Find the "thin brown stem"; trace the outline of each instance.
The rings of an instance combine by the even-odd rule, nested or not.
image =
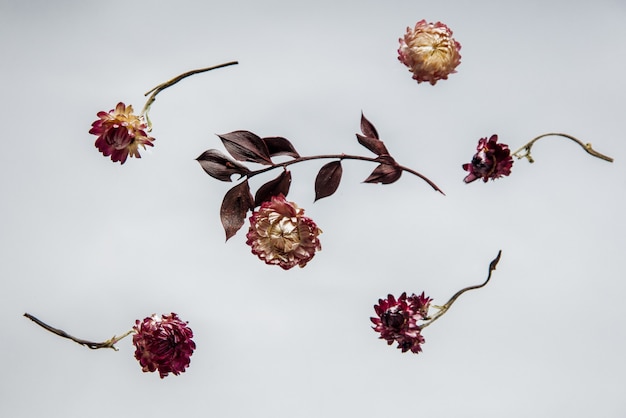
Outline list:
[[[598,152],[593,149],[591,143],[584,143],[580,140],[570,135],[562,133],[547,133],[539,136],[535,138],[523,146],[519,149],[512,153],[515,157],[519,159],[523,158],[527,158],[530,163],[535,162],[531,155],[531,149],[534,143],[540,139],[544,137],[551,136],[558,136],[566,138],[571,140],[575,142],[581,146],[586,152],[593,156],[604,160],[612,163],[614,159]],[[524,154],[520,153],[524,152]]]
[[[490,281],[492,273],[496,268],[501,256],[501,249],[495,259],[491,261],[489,265],[489,269],[487,278],[483,283],[479,285],[475,285],[464,288],[455,293],[443,306],[439,307],[439,311],[427,322],[421,325],[420,328],[423,329],[431,324],[439,318],[446,313],[453,303],[464,293],[470,290],[482,288]]]
[[[25,313],[24,316],[28,318],[43,328],[61,337],[69,339],[79,344],[87,347],[91,349],[110,348],[116,351],[119,350],[113,345],[134,332],[132,329],[129,331],[118,337],[114,336],[110,339],[106,341],[102,342],[94,342],[77,338],[70,335],[61,329],[55,328],[45,323],[32,315]]]
[[[276,164],[257,170],[249,172],[246,176],[248,178],[267,172],[280,167],[285,168],[290,165],[306,161],[320,159],[338,159],[342,160],[344,159],[365,161],[378,163],[382,163],[378,156],[377,158],[343,154],[328,154],[304,157],[300,157],[284,162]],[[426,182],[435,190],[444,195],[446,194],[432,181],[425,176],[416,171],[398,164],[396,164],[397,167],[420,178]]]
[[[148,117],[149,110],[157,95],[162,91],[168,88],[182,80],[190,76],[220,68],[238,64],[238,61],[231,61],[226,63],[204,68],[192,70],[179,75],[163,83],[162,83],[145,93],[144,96],[150,95],[140,114],[145,116],[149,131],[151,128],[151,123]]]

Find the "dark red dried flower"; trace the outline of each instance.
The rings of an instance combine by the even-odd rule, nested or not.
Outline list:
[[[182,322],[174,312],[169,315],[158,316],[154,315],[146,318],[142,321],[137,320],[133,328],[136,333],[133,337],[133,343],[136,348],[135,357],[139,362],[144,372],[153,372],[158,370],[162,379],[170,373],[178,375],[186,370],[190,363],[190,358],[196,346],[192,340],[193,334],[192,330],[187,326],[187,322]]]
[[[422,351],[421,346],[425,341],[421,333],[421,328],[417,322],[428,318],[428,310],[430,305],[431,299],[425,296],[424,292],[418,296],[414,294],[408,297],[405,291],[397,300],[393,295],[389,294],[387,299],[379,299],[378,305],[374,305],[375,312],[379,316],[370,318],[374,325],[373,329],[380,334],[380,339],[385,339],[389,346],[397,341],[399,349],[403,352],[410,351],[414,353],[418,353]]]
[[[464,179],[464,183],[470,183],[479,178],[486,182],[490,179],[495,179],[503,176],[507,176],[510,174],[513,162],[508,145],[497,143],[498,136],[494,134],[487,141],[487,138],[481,138],[478,143],[477,152],[473,157],[471,163],[464,164],[462,168],[470,173]]]

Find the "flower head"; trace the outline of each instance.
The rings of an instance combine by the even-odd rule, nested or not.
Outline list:
[[[174,312],[169,315],[158,316],[154,315],[146,318],[142,321],[137,320],[133,328],[136,333],[133,337],[133,343],[136,348],[135,357],[139,362],[144,372],[153,372],[158,370],[162,379],[170,373],[178,375],[186,370],[190,363],[190,358],[196,346],[192,340],[193,334],[192,330],[187,326],[187,322],[182,322]]]
[[[373,329],[381,334],[379,338],[386,340],[389,346],[397,341],[399,349],[403,352],[410,351],[414,353],[418,353],[422,351],[421,346],[425,341],[421,333],[421,328],[417,322],[428,318],[428,310],[430,305],[431,299],[425,296],[424,292],[418,296],[414,294],[408,297],[405,292],[397,299],[390,293],[387,299],[379,299],[378,305],[374,305],[375,312],[379,316],[370,318],[374,325]]]
[[[314,256],[316,251],[321,250],[321,245],[317,236],[322,232],[310,218],[304,216],[304,210],[298,207],[295,203],[286,201],[284,195],[280,194],[261,204],[259,209],[252,214],[246,243],[252,247],[252,253],[256,255],[267,264],[279,265],[283,269],[288,270],[295,266],[304,267]]]
[[[513,162],[508,145],[497,143],[498,135],[492,135],[489,139],[485,138],[481,138],[478,143],[477,152],[473,157],[471,163],[463,164],[462,168],[470,173],[464,179],[464,183],[469,183],[479,178],[486,182],[490,179],[495,179],[503,176],[507,176],[510,174]]]
[[[137,116],[133,113],[133,109],[132,105],[126,106],[123,102],[119,102],[116,107],[108,112],[101,111],[96,114],[100,118],[94,122],[89,132],[90,133],[98,136],[95,145],[104,156],[110,156],[113,162],[120,162],[122,165],[130,154],[131,157],[141,158],[138,149],[141,145],[144,149],[148,146],[153,146],[152,142],[154,139],[146,134],[147,125],[142,116]]]
[[[460,64],[460,52],[461,46],[452,36],[453,32],[442,22],[430,23],[422,20],[416,23],[414,29],[407,27],[405,36],[399,39],[400,45],[398,52],[400,61],[407,66],[413,74],[413,78],[419,83],[428,82],[434,86],[438,80],[447,79],[448,75],[456,72],[455,68]]]

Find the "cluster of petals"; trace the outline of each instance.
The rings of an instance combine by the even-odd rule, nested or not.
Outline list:
[[[374,325],[373,330],[380,333],[380,339],[387,340],[388,346],[397,341],[398,347],[403,352],[410,351],[414,353],[418,353],[422,351],[421,346],[425,341],[421,333],[421,327],[417,322],[428,318],[428,310],[430,305],[431,299],[422,292],[419,296],[413,294],[409,296],[404,292],[397,300],[393,295],[389,294],[387,299],[379,299],[378,305],[373,305],[377,316],[370,318]]]
[[[96,148],[105,156],[110,156],[112,161],[124,164],[129,155],[132,157],[141,158],[139,151],[139,147],[153,146],[154,139],[147,134],[147,125],[143,117],[134,114],[132,105],[126,106],[123,102],[119,102],[116,107],[108,112],[101,111],[97,113],[99,119],[92,123],[92,127],[89,132],[97,136],[95,144]]]
[[[252,214],[246,243],[251,246],[252,252],[267,264],[277,265],[286,270],[290,269],[295,266],[304,267],[314,256],[317,251],[321,250],[321,245],[318,236],[322,231],[318,228],[314,221],[304,215],[304,210],[298,207],[295,203],[286,201],[284,195],[280,194],[261,204],[260,208]]]
[[[479,178],[486,182],[490,179],[495,179],[504,176],[509,176],[513,163],[509,147],[505,144],[497,143],[498,138],[497,135],[493,135],[488,139],[483,137],[479,140],[476,153],[473,157],[471,163],[463,164],[462,168],[470,173],[464,179],[464,183],[469,183]]]
[[[135,332],[132,343],[136,346],[135,357],[139,362],[144,372],[153,372],[158,370],[162,379],[170,373],[177,375],[184,372],[190,363],[190,358],[197,345],[192,341],[193,331],[187,326],[187,322],[181,321],[175,312],[170,314],[161,316],[153,315],[141,321],[137,320],[133,328]]]
[[[413,74],[413,78],[419,83],[428,82],[434,86],[438,80],[447,79],[448,75],[456,72],[456,68],[460,63],[461,56],[459,52],[462,46],[452,37],[453,32],[448,26],[440,22],[432,23],[427,23],[425,19],[417,22],[414,28],[407,27],[404,37],[399,39],[400,45],[398,52],[400,61],[407,66]]]

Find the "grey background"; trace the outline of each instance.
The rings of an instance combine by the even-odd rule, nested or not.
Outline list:
[[[624,297],[626,180],[624,130],[626,7],[622,1],[436,1],[176,1],[0,1],[0,120],[2,143],[0,158],[0,314],[3,319],[0,353],[4,364],[0,379],[0,417],[210,416],[215,417],[375,417],[393,415],[441,417],[622,417],[626,414]],[[446,192],[445,198],[409,174],[390,186],[361,184],[374,165],[347,160],[339,192],[314,204],[313,181],[321,160],[294,166],[291,196],[322,229],[322,250],[306,268],[284,272],[251,256],[242,231],[225,244],[219,217],[220,200],[231,185],[208,178],[193,159],[208,148],[223,148],[215,134],[246,128],[262,136],[287,136],[302,155],[342,152],[369,155],[355,140],[361,110],[372,121],[396,160],[429,176]],[[25,311],[84,339],[103,340],[130,329],[137,318],[174,311],[191,324],[198,348],[186,373],[164,379],[140,371],[129,338],[118,343],[119,351],[86,349],[42,330],[21,316]],[[369,324],[373,304],[388,293],[425,292],[442,304],[458,289],[484,280],[488,264],[501,248],[504,254],[491,284],[460,299],[444,318],[425,330],[424,353],[407,355],[377,339]],[[119,100],[141,109],[146,91],[178,73],[235,59],[240,65],[190,78],[160,94],[152,109],[154,149],[120,167],[99,154],[88,131],[98,111],[112,109]],[[434,86],[416,84],[396,57],[399,36],[421,18],[448,23],[463,48],[458,73]],[[516,160],[511,176],[494,182],[464,185],[461,165],[471,158],[478,139],[495,133],[513,149],[550,130],[570,133],[616,159],[613,164],[592,158],[573,143],[557,138],[545,138],[533,148],[536,164]],[[253,181],[254,188],[278,173]]]

